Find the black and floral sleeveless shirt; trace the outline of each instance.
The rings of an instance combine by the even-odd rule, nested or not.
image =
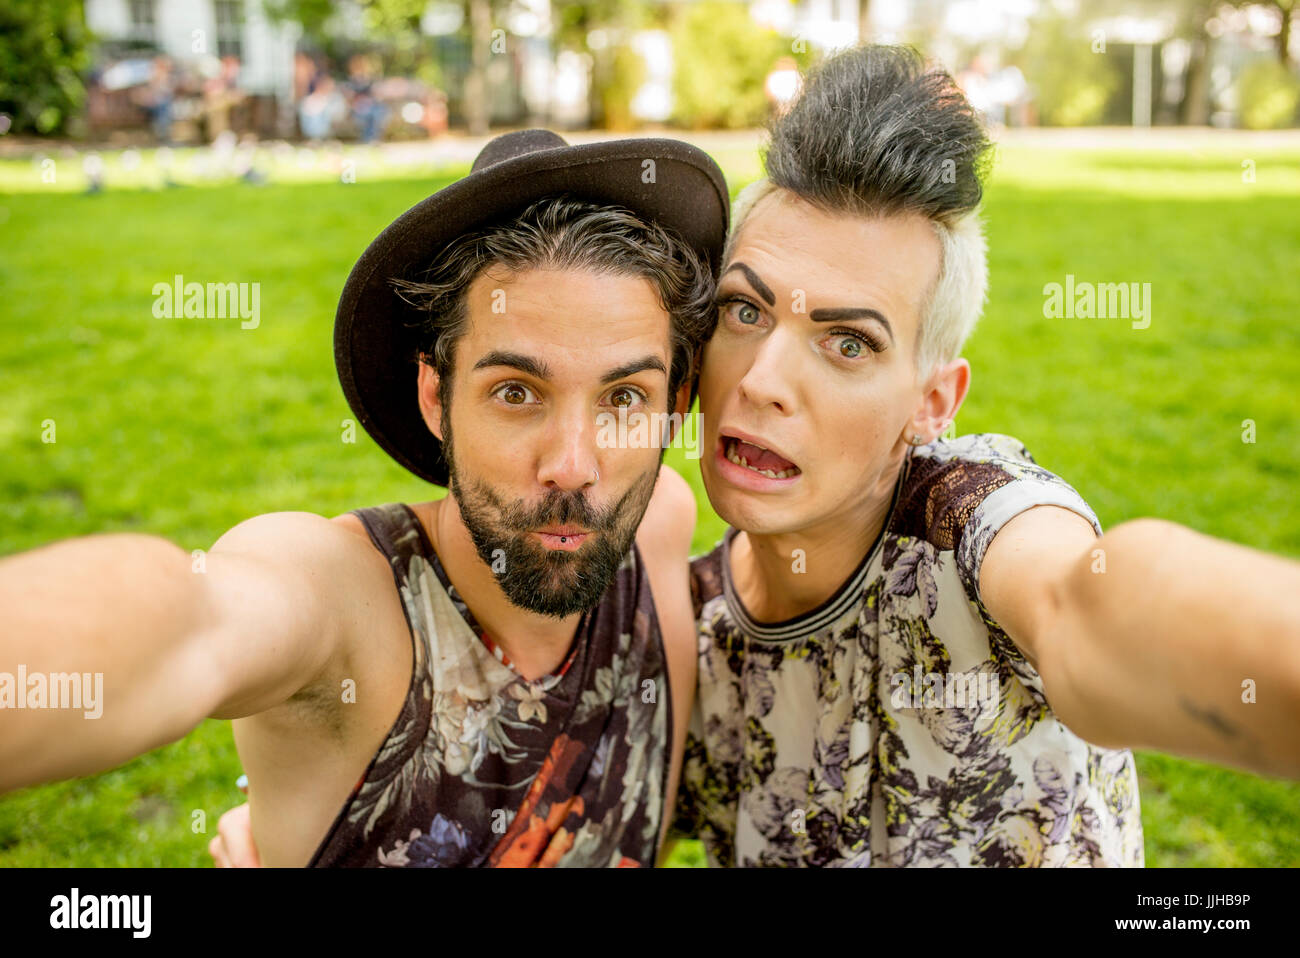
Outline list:
[[[598,605],[582,616],[569,657],[555,673],[530,681],[523,678],[481,629],[451,583],[414,512],[403,502],[354,511],[391,565],[413,640],[413,673],[402,712],[313,857],[309,866],[395,867],[652,866],[655,861],[668,779],[672,714],[667,664],[646,570],[635,544]]]

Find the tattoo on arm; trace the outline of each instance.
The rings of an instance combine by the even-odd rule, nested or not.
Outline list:
[[[1238,738],[1242,731],[1235,725],[1228,721],[1213,709],[1200,709],[1196,704],[1185,698],[1181,698],[1180,703],[1185,712],[1193,718],[1212,728],[1225,738]]]

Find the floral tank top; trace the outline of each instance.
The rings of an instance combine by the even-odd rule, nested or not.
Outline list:
[[[1073,487],[1036,463],[1019,440],[991,432],[938,441],[912,449],[900,472],[887,522],[852,574],[822,606],[782,623],[757,622],[748,612],[731,582],[729,552],[735,530],[691,567],[699,637],[699,690],[687,740],[675,830],[702,838],[710,864],[747,866],[1142,866],[1144,854],[1136,769],[1131,751],[1096,747],[1075,735],[1054,713],[1038,673],[988,611],[980,595],[980,564],[993,537],[1013,516],[1041,504],[1074,510],[1101,533],[1098,517]]]
[[[652,866],[655,861],[667,785],[672,713],[667,664],[646,570],[634,544],[599,604],[582,616],[567,660],[554,674],[526,681],[484,633],[450,581],[414,512],[403,503],[356,510],[376,547],[389,559],[413,642],[413,671],[403,710],[309,863],[314,867],[384,867]]]

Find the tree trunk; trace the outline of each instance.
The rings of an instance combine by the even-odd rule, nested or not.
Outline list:
[[[1277,4],[1281,17],[1281,27],[1278,37],[1278,54],[1280,62],[1289,69],[1291,65],[1290,60],[1289,48],[1291,32],[1291,20],[1294,4],[1288,7]]]
[[[1180,112],[1182,122],[1187,125],[1203,126],[1207,124],[1209,115],[1209,98],[1208,94],[1209,76],[1209,45],[1207,37],[1201,36],[1191,41],[1191,49],[1184,89],[1184,94]]]
[[[487,68],[491,30],[491,9],[490,0],[469,0],[471,59],[465,83],[465,110],[468,130],[471,135],[483,135],[488,132],[490,113],[487,92]]]

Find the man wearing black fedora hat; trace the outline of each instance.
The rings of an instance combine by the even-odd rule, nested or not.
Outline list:
[[[399,216],[364,252],[345,284],[335,324],[335,356],[343,390],[361,425],[399,464],[449,491],[440,501],[362,508],[330,520],[304,512],[257,515],[224,534],[196,567],[189,554],[156,536],[106,535],[56,544],[0,562],[3,658],[25,663],[27,674],[103,674],[103,715],[87,723],[79,710],[38,708],[0,712],[0,790],[97,771],[184,734],[204,717],[230,718],[249,781],[252,827],[263,864],[339,866],[651,865],[656,860],[677,780],[694,682],[695,643],[687,567],[695,500],[681,478],[661,467],[662,446],[621,448],[599,441],[596,421],[608,412],[686,413],[693,398],[696,358],[714,323],[712,283],[726,231],[728,201],[722,174],[706,154],[677,140],[639,139],[571,146],[545,130],[496,137],[466,176]]]

